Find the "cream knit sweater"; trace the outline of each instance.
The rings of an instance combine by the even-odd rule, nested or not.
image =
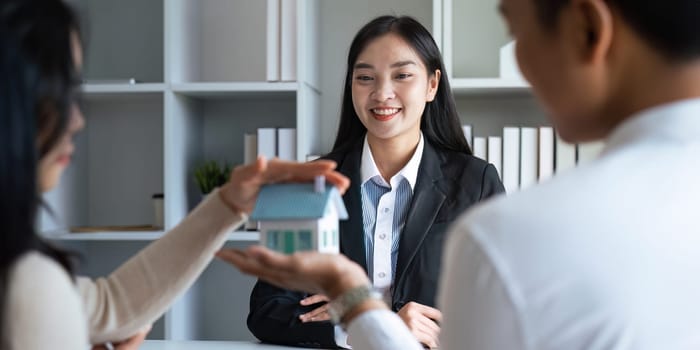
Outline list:
[[[53,260],[37,252],[27,253],[16,262],[10,274],[4,318],[6,338],[3,342],[16,350],[48,349],[87,349],[88,345],[120,340],[127,338],[146,325],[152,323],[164,313],[174,300],[190,286],[225,242],[226,234],[246,220],[246,215],[232,212],[222,201],[217,193],[213,193],[184,220],[160,239],[152,243],[122,265],[109,276],[94,280],[79,276],[75,284],[66,272]]]

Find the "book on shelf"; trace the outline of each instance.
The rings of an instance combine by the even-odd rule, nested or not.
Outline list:
[[[267,0],[267,14],[266,53],[266,77],[268,81],[280,81],[280,0]]]
[[[297,81],[296,65],[297,49],[296,41],[297,35],[297,0],[280,0],[280,81]]]
[[[503,180],[503,184],[507,193],[511,193],[516,191],[519,189],[520,181],[520,128],[518,127],[507,126],[503,128],[503,172],[502,176]]]
[[[258,128],[257,131],[257,156],[264,155],[267,159],[271,159],[277,156],[277,128]]]
[[[527,188],[537,183],[538,173],[538,129],[533,127],[523,127],[521,130],[521,150],[520,168],[521,172],[520,177],[520,188],[523,189]]]
[[[473,140],[474,144],[473,149],[473,153],[475,157],[485,160],[487,160],[487,147],[486,138],[484,137],[474,137]]]
[[[499,176],[502,178],[502,138],[499,136],[489,136],[487,140],[488,143],[487,148],[487,161],[493,165],[496,169]]]
[[[291,161],[296,161],[296,128],[278,128],[277,131],[277,155],[279,159]]]
[[[473,148],[473,140],[472,125],[462,125],[462,127],[463,133],[468,144],[470,148]]]
[[[594,141],[590,142],[577,144],[578,164],[584,164],[589,162],[595,159],[599,156],[602,151],[604,147],[604,141]]]
[[[556,133],[555,164],[556,174],[572,168],[576,167],[576,146],[565,141]]]
[[[258,153],[257,146],[257,134],[246,133],[244,136],[244,161],[243,159],[244,164],[249,164],[254,162],[257,158]]]
[[[554,131],[552,127],[539,127],[539,164],[538,175],[539,173],[538,181],[541,182],[553,176],[554,168]]]
[[[515,41],[512,41],[500,48],[499,57],[499,74],[501,79],[512,81],[517,81],[524,82],[524,79],[520,71],[515,55]]]

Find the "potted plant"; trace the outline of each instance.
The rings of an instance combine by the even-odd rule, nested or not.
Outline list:
[[[194,169],[194,176],[201,194],[205,196],[213,190],[227,182],[230,175],[231,169],[229,165],[225,163],[221,166],[215,161],[209,161]]]

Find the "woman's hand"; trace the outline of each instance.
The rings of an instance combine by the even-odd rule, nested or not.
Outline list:
[[[148,325],[137,333],[131,337],[125,340],[118,342],[114,342],[109,345],[106,344],[93,346],[92,350],[107,350],[111,349],[118,350],[137,350],[143,342],[145,338],[151,329],[151,325]]]
[[[426,347],[433,349],[439,347],[439,339],[440,329],[439,324],[442,320],[442,314],[438,309],[414,302],[409,302],[398,311],[398,315],[404,322],[414,336]]]
[[[300,301],[301,306],[306,306],[316,304],[322,302],[327,302],[322,305],[315,309],[299,316],[299,318],[303,323],[310,322],[317,322],[326,321],[330,320],[330,316],[328,313],[328,309],[329,305],[326,303],[331,300],[323,294],[315,294]]]
[[[342,194],[346,191],[350,183],[349,179],[335,170],[336,163],[329,160],[320,160],[304,163],[285,161],[274,159],[268,161],[263,157],[259,157],[255,163],[239,166],[232,171],[229,181],[221,187],[219,194],[225,203],[234,210],[249,213],[253,210],[258,193],[263,184],[286,182],[311,182],[316,176],[323,175],[328,182],[336,186]]]

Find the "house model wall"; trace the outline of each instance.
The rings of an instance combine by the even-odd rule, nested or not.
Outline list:
[[[320,192],[316,192],[312,184],[276,184],[263,187],[256,203],[256,207],[250,219],[259,221],[261,244],[271,249],[287,254],[291,254],[297,251],[316,251],[326,253],[339,253],[339,219],[347,219],[347,212],[339,193],[334,186],[322,186]]]
[[[294,253],[296,251],[317,251],[325,253],[339,253],[339,229],[337,212],[333,206],[329,206],[327,215],[320,219],[312,220],[294,220],[262,221],[260,224],[261,244],[271,249],[288,254]]]

